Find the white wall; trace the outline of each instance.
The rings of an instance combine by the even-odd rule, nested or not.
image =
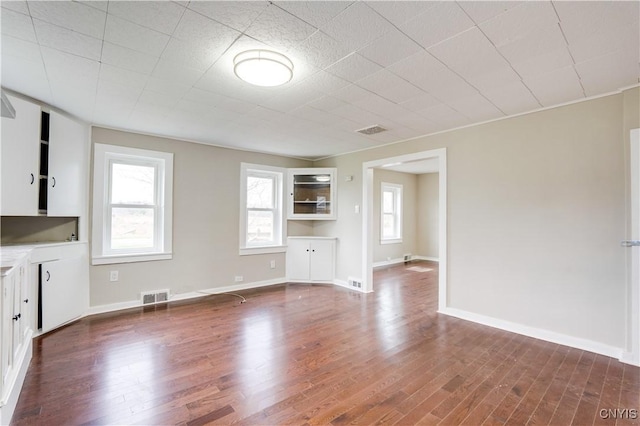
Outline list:
[[[217,287],[235,285],[234,276],[241,275],[246,283],[277,279],[285,276],[285,253],[259,255],[239,256],[239,219],[240,163],[245,162],[285,167],[308,167],[310,162],[282,157],[221,148],[95,127],[93,131],[92,142],[169,152],[174,152],[173,260],[94,266],[90,268],[91,292],[90,306],[97,306],[139,300],[141,291],[169,288],[173,294],[178,294]],[[314,232],[308,221],[288,221],[289,235],[305,235]],[[119,282],[109,282],[110,270],[119,270]],[[276,260],[277,269],[270,269],[270,260]]]
[[[417,208],[417,254],[432,259],[439,259],[439,173],[428,173],[417,176],[418,187]]]
[[[618,243],[625,232],[626,219],[625,138],[623,134],[623,95],[619,94],[571,105],[417,139],[407,142],[326,159],[315,165],[337,167],[340,174],[362,177],[362,162],[440,148],[447,148],[448,216],[448,307],[618,348],[625,346],[626,275],[625,254]],[[338,189],[339,209],[337,222],[315,225],[315,234],[338,236],[340,243],[338,249],[337,278],[345,280],[347,276],[361,276],[362,241],[362,215],[354,213],[353,205],[362,205],[362,182],[360,178],[348,183],[340,182]]]

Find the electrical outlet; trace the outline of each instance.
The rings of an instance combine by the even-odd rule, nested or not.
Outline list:
[[[111,270],[113,271],[110,271],[110,280],[111,282],[115,282],[119,280],[119,271],[115,270]]]
[[[243,280],[243,276],[235,276],[235,282],[242,282]]]
[[[271,269],[275,269],[276,267],[276,262],[275,260],[271,260],[270,263],[270,267]]]

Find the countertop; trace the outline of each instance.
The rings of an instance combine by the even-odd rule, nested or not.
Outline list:
[[[0,276],[4,277],[10,273],[12,269],[31,253],[36,248],[59,246],[63,245],[86,244],[86,242],[70,241],[65,242],[41,242],[12,244],[8,244],[0,246]]]

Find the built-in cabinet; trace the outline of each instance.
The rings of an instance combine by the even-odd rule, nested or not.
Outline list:
[[[86,131],[84,126],[55,111],[45,112],[38,105],[13,96],[8,96],[17,113],[14,119],[2,117],[2,159],[2,190],[0,212],[2,216],[32,216],[39,215],[76,217],[83,215],[83,207],[86,203],[85,186],[88,142]]]
[[[1,383],[0,420],[1,424],[7,424],[11,414],[17,402],[17,398],[32,355],[31,349],[33,300],[30,282],[28,256],[25,256],[2,277],[1,302],[2,310],[1,317],[2,325],[0,330],[1,336],[1,363],[0,367],[1,373]]]
[[[309,282],[333,282],[335,274],[335,264],[336,238],[328,237],[289,237],[287,245],[286,262],[286,272],[288,281]]]
[[[299,169],[288,169],[288,185],[289,191],[288,214],[288,219],[317,220],[335,220],[337,208],[336,197],[336,169],[332,168],[297,168]]]

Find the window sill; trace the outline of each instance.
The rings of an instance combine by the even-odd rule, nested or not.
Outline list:
[[[92,265],[116,264],[123,263],[144,262],[149,261],[168,260],[172,260],[172,253],[151,253],[149,254],[140,254],[122,255],[104,256],[92,257]]]
[[[281,253],[286,252],[286,246],[282,245],[277,246],[257,247],[248,247],[240,248],[239,253],[240,256],[251,255],[265,254],[274,253]]]
[[[391,239],[381,240],[380,243],[382,245],[391,244],[395,244],[402,243],[403,240],[401,238],[399,239]]]

